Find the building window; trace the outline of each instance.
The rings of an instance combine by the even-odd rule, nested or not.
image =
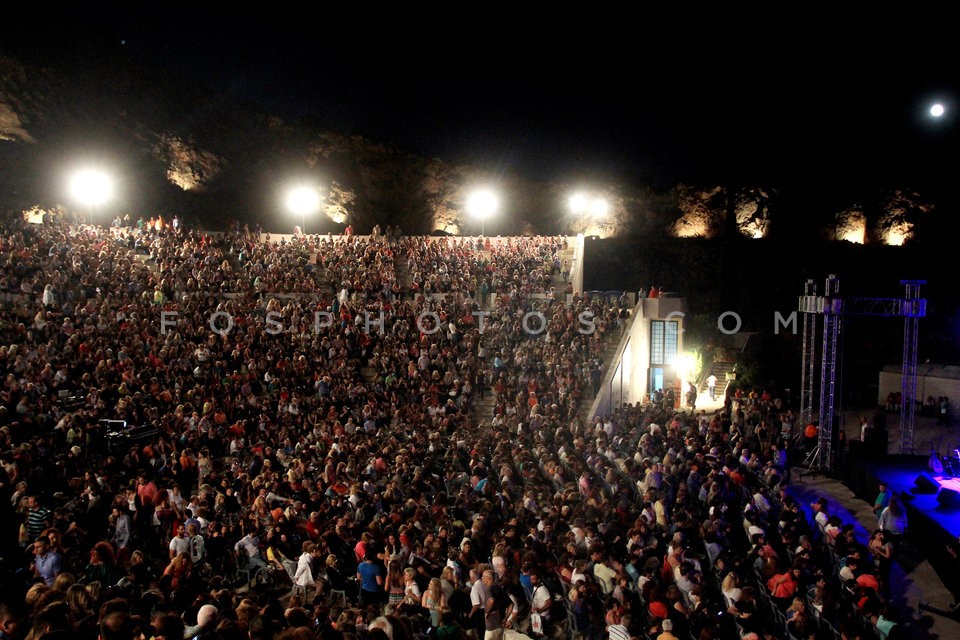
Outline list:
[[[678,352],[679,321],[671,321],[653,320],[651,324],[650,355],[650,365],[670,365]]]

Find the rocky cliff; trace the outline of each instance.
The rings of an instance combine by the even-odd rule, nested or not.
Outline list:
[[[495,174],[481,168],[422,156],[358,135],[321,130],[303,123],[292,123],[204,91],[123,59],[105,58],[93,67],[76,68],[47,59],[38,61],[0,52],[0,207],[15,212],[38,208],[76,207],[61,185],[69,168],[87,160],[107,164],[123,186],[117,199],[98,212],[101,223],[123,213],[135,217],[163,211],[217,227],[235,218],[278,231],[289,231],[297,221],[283,210],[278,192],[291,176],[306,176],[323,186],[324,198],[319,216],[307,223],[309,231],[336,231],[349,222],[361,233],[378,223],[398,225],[408,233],[478,234],[481,226],[464,212],[468,191],[478,184],[492,184],[502,192],[503,209],[484,226],[489,234],[546,233],[583,233],[605,237],[632,233],[711,238],[731,233],[757,239],[776,234],[786,197],[771,186],[682,185],[657,189],[640,184],[596,183],[586,190],[587,197],[606,201],[605,216],[571,213],[568,203],[575,184],[532,181],[520,175]],[[866,194],[862,200],[811,214],[809,220],[827,238],[861,243],[902,244],[911,240],[920,220],[935,208],[920,194],[905,190],[882,194]]]

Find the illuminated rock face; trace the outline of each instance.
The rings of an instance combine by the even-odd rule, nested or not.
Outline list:
[[[461,211],[451,208],[445,204],[441,204],[433,209],[431,225],[432,230],[455,235],[460,235],[460,219]]]
[[[864,244],[866,236],[867,223],[866,216],[858,205],[849,209],[839,212],[835,216],[835,223],[833,231],[833,238],[839,241],[844,241],[859,244]]]
[[[921,196],[917,193],[898,191],[893,192],[887,196],[881,206],[882,213],[877,221],[874,231],[875,237],[884,244],[895,246],[903,245],[913,237],[916,226],[922,216],[932,210],[933,206],[923,201]]]
[[[355,192],[342,188],[339,184],[335,183],[331,187],[328,196],[321,205],[321,213],[333,221],[339,224],[344,224],[348,221],[350,208],[356,198]]]
[[[712,238],[723,229],[726,220],[729,194],[722,186],[709,189],[698,189],[682,185],[678,189],[678,204],[681,214],[680,218],[673,223],[670,232],[676,237],[695,237]],[[766,190],[758,188],[746,188],[735,193],[732,205],[735,226],[738,232],[750,238],[761,238],[767,235],[770,218],[770,195]]]
[[[178,137],[162,133],[154,150],[156,155],[167,163],[166,175],[168,180],[185,191],[201,190],[221,172],[225,163],[224,160],[212,153],[195,148],[190,144]]]
[[[720,187],[705,190],[684,185],[680,185],[677,190],[679,206],[681,217],[674,222],[670,230],[675,237],[684,238],[698,237],[707,238],[713,237],[722,226],[724,215],[724,209],[725,191]]]
[[[752,188],[740,192],[735,196],[734,210],[736,225],[739,232],[744,235],[751,238],[762,238],[767,234],[770,216],[769,202],[770,196],[764,189]]]
[[[3,95],[0,95],[0,140],[5,141],[16,141],[32,143],[35,141],[29,133],[24,129],[20,118],[11,105],[5,101]]]
[[[65,219],[67,215],[66,209],[61,206],[50,207],[46,208],[40,205],[36,205],[22,212],[23,217],[27,222],[40,225],[43,221],[43,216],[48,213],[55,217]]]
[[[434,158],[426,165],[423,189],[426,197],[431,232],[438,232],[459,235],[464,227],[465,213],[457,205],[458,199],[463,200],[455,186],[455,182],[463,182],[462,170],[455,169]]]
[[[114,159],[128,165],[130,176],[143,176],[135,188],[161,196],[180,214],[188,211],[215,227],[234,217],[258,223],[256,207],[241,204],[227,212],[222,203],[255,203],[260,196],[253,175],[278,172],[274,158],[295,167],[301,162],[311,169],[325,189],[320,215],[339,224],[350,223],[359,234],[378,224],[399,226],[405,233],[477,234],[481,226],[464,212],[465,191],[478,184],[494,184],[502,194],[502,210],[485,224],[488,235],[513,235],[521,233],[583,233],[605,237],[636,233],[651,237],[664,234],[684,238],[713,238],[720,235],[777,240],[780,211],[770,191],[759,188],[692,187],[648,188],[637,184],[581,183],[571,174],[559,182],[526,179],[507,169],[454,164],[412,153],[356,135],[344,135],[284,123],[282,119],[241,106],[134,67],[125,67],[136,80],[137,92],[97,91],[74,73],[17,60],[0,51],[0,139],[4,154],[0,182],[0,201],[11,210],[26,212],[38,203],[49,210],[60,196],[36,180],[36,168],[64,154],[63,141],[104,129],[127,149]],[[911,192],[856,194],[863,204],[835,214],[836,206],[810,212],[824,237],[855,243],[898,245],[911,242],[931,220],[923,214],[932,208]],[[602,220],[579,218],[570,212],[569,195],[580,190],[608,201],[610,214]],[[113,85],[108,66],[102,74],[93,69],[83,77],[101,79],[107,89]],[[169,184],[187,193],[166,200]],[[275,224],[289,225],[289,217],[280,217]],[[154,212],[130,210],[132,216]],[[30,218],[39,220],[39,209]]]
[[[35,74],[17,61],[0,52],[0,141],[35,143],[35,139],[25,128],[25,123],[36,122],[42,120],[36,109],[38,103],[42,102],[45,87],[32,86],[31,81],[36,82]],[[42,76],[46,71],[38,71],[37,76]],[[34,117],[31,119],[31,111]]]

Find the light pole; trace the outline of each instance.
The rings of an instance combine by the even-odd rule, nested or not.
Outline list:
[[[474,192],[470,195],[467,201],[467,211],[471,216],[479,218],[481,222],[481,236],[485,236],[485,219],[497,211],[499,204],[496,194],[491,189],[482,189]]]
[[[104,203],[110,199],[113,193],[113,184],[111,178],[103,171],[96,169],[83,169],[75,172],[70,180],[70,191],[73,198],[82,204],[87,206],[90,214],[90,225],[94,223],[94,208]]]
[[[306,236],[306,220],[307,214],[312,214],[318,211],[321,199],[318,189],[311,186],[298,186],[289,190],[286,200],[287,207],[290,212],[301,216],[302,222],[301,230],[304,236]]]

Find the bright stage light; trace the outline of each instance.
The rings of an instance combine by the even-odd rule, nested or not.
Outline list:
[[[671,364],[674,366],[678,376],[685,380],[692,371],[695,363],[693,355],[689,353],[685,352],[673,356]]]
[[[318,191],[311,187],[301,186],[290,190],[287,197],[287,207],[293,214],[302,215],[313,213],[318,210],[320,203],[320,196]]]
[[[497,211],[499,204],[497,196],[491,189],[480,189],[471,193],[467,200],[466,207],[467,212],[472,216],[480,219],[481,223],[481,235],[485,235],[485,229],[484,227],[486,218],[492,215]]]
[[[588,208],[588,198],[582,193],[573,194],[569,199],[569,206],[572,212],[579,215],[583,213]]]
[[[471,194],[467,202],[467,209],[470,214],[481,219],[493,214],[496,210],[499,203],[496,196],[491,190],[480,190]]]
[[[322,198],[320,192],[312,186],[306,185],[302,185],[288,189],[286,197],[286,207],[292,214],[300,216],[302,224],[300,232],[306,235],[306,226],[307,216],[315,214],[319,209]]]
[[[931,106],[929,111],[931,116],[935,118],[939,118],[945,114],[945,108],[941,103],[936,103]]]
[[[70,191],[72,196],[82,204],[92,207],[98,206],[109,200],[113,193],[113,185],[109,176],[100,170],[92,169],[85,169],[74,174],[70,182]]]

